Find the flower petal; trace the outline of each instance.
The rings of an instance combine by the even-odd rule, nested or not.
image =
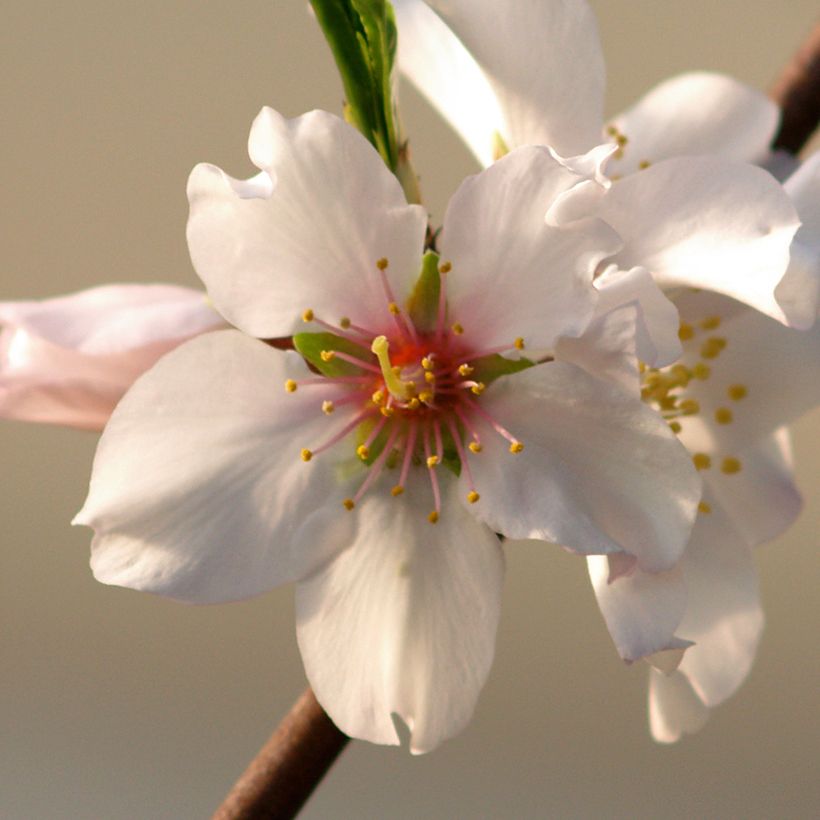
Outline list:
[[[451,316],[464,326],[464,342],[477,350],[511,344],[516,337],[523,337],[530,348],[551,348],[559,335],[579,336],[592,317],[595,295],[591,279],[600,260],[620,247],[620,239],[600,220],[586,220],[559,227],[548,225],[544,215],[556,196],[571,187],[579,178],[554,159],[545,148],[525,147],[513,152],[483,172],[464,181],[450,201],[439,245],[442,259],[453,263],[446,284]]]
[[[399,33],[398,44],[398,64],[401,71],[461,136],[481,164],[487,166],[493,162],[495,137],[503,128],[503,119],[495,94],[477,63],[463,45],[436,13],[422,0],[394,0],[393,4]]]
[[[760,605],[756,573],[753,564],[751,551],[735,531],[732,522],[707,491],[706,499],[713,506],[710,513],[699,516],[683,560],[688,592],[688,602],[686,612],[678,630],[680,636],[696,643],[686,652],[678,671],[686,677],[704,705],[715,706],[733,694],[747,676],[752,664],[763,626],[763,613]]]
[[[496,536],[473,519],[446,488],[441,520],[433,527],[426,520],[430,502],[423,493],[407,492],[399,502],[385,495],[368,495],[357,512],[360,521],[358,536],[348,550],[296,587],[297,635],[307,675],[320,703],[344,733],[378,743],[397,744],[399,740],[390,717],[395,712],[410,728],[412,753],[427,752],[462,729],[469,719],[492,662],[503,580],[503,555]]]
[[[779,121],[779,108],[760,91],[745,85],[728,76],[709,72],[691,72],[672,77],[652,89],[633,106],[613,120],[613,124],[627,139],[622,158],[613,160],[611,171],[623,175],[638,171],[641,162],[656,162],[673,157],[703,154],[715,154],[740,161],[755,163],[765,159]]]
[[[422,207],[407,205],[399,183],[366,139],[337,117],[318,110],[289,121],[267,107],[255,119],[249,141],[250,157],[265,173],[252,184],[239,182],[212,165],[198,165],[191,173],[187,189],[191,208],[187,236],[193,263],[218,309],[236,326],[253,336],[268,338],[290,335],[299,324],[304,309],[311,308],[325,321],[337,322],[342,315],[377,332],[391,323],[377,261],[389,259],[388,278],[399,299],[407,294],[419,273],[427,217]]]
[[[595,556],[587,557],[589,574],[600,609],[619,654],[628,663],[657,653],[680,648],[675,633],[686,608],[686,586],[682,570],[677,566],[666,572],[651,574],[636,568],[632,573],[611,580],[609,556]]]
[[[202,293],[185,288],[162,285],[109,285],[41,301],[0,303],[0,323],[6,325],[0,335],[0,417],[100,430],[105,425],[114,407],[133,381],[162,355],[194,335],[223,326],[225,321],[208,305]]]
[[[612,261],[624,268],[640,265],[649,269],[663,289],[684,285],[707,289],[729,295],[783,322],[789,321],[773,294],[788,265],[790,244],[798,225],[796,214],[786,194],[766,171],[712,157],[668,159],[616,183],[601,200],[598,214],[624,238],[624,248]]]
[[[553,541],[583,553],[627,552],[637,557],[640,567],[654,573],[670,569],[679,558],[688,539],[700,493],[700,481],[687,454],[663,420],[636,397],[569,364],[554,361],[499,380],[482,396],[482,406],[524,444],[524,451],[516,455],[507,452],[507,442],[487,426],[482,436],[483,452],[470,459],[470,465],[481,500],[473,507],[476,515],[496,531],[512,538],[536,538]],[[462,472],[462,490],[466,493],[466,475]]]
[[[321,398],[307,388],[289,396],[284,389],[284,379],[309,372],[296,354],[277,351],[233,331],[221,331],[198,337],[169,354],[134,384],[115,410],[97,449],[88,500],[73,522],[95,528],[91,566],[100,581],[202,603],[246,598],[303,576],[350,540],[353,520],[340,506],[345,493],[331,463],[319,457],[306,465],[300,458],[300,449],[326,436],[329,422],[320,410]]]
[[[693,734],[702,729],[708,719],[709,711],[692,689],[686,677],[679,672],[674,672],[668,676],[652,667],[649,678],[649,713],[650,729],[654,740],[663,743],[675,743],[685,734]]]
[[[502,10],[492,0],[429,0],[428,5],[438,12],[480,66],[496,95],[504,120],[501,135],[509,149],[524,145],[550,145],[563,155],[581,154],[600,142],[605,77],[604,66],[595,17],[586,3],[579,0],[508,0]]]

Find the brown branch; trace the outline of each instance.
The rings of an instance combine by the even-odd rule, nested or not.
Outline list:
[[[782,119],[780,129],[774,140],[773,147],[797,154],[815,131],[820,121],[820,22],[818,22],[770,90],[770,97],[782,108]]]
[[[301,696],[231,790],[223,803],[213,816],[213,820],[284,820],[295,817],[349,740],[331,721],[317,701],[309,687]]]

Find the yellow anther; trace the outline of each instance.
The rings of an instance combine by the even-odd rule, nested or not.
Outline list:
[[[726,474],[734,474],[739,472],[742,467],[741,463],[737,458],[729,456],[723,459],[721,466],[721,471]]]
[[[288,393],[292,393],[296,391],[298,386],[296,382],[292,379],[288,379],[285,383],[285,388]]]
[[[432,384],[435,382],[436,378],[433,372],[427,370],[424,375],[425,380],[428,384]]]
[[[439,519],[439,513],[434,510],[429,513],[427,520],[432,524],[436,524]]]
[[[423,391],[418,395],[418,399],[423,403],[428,404],[432,404],[434,397],[433,393],[429,391]]]
[[[647,368],[647,366],[643,361],[639,361],[638,364],[639,373],[642,374],[646,372]]]
[[[356,453],[361,460],[366,461],[369,457],[370,454],[369,449],[366,445],[362,444],[357,447]]]
[[[439,463],[439,457],[436,455],[432,455],[428,457],[427,456],[426,461],[427,467],[431,469],[435,468]]]
[[[400,308],[398,304],[394,302],[390,302],[388,305],[389,312],[393,315],[398,315],[400,312]]]
[[[740,384],[730,385],[727,391],[729,398],[734,401],[739,401],[746,397],[748,393],[747,388],[743,385]]]
[[[439,266],[439,271],[441,274],[445,274],[449,273],[452,269],[452,264],[448,261],[446,261]]]
[[[699,512],[706,514],[710,513],[712,510],[711,505],[704,501],[700,501],[698,505]]]
[[[346,510],[351,511],[355,508],[355,503],[353,499],[347,498],[342,503]]]
[[[704,380],[708,379],[711,373],[711,368],[703,362],[697,362],[692,369],[692,375],[699,380]]]
[[[418,398],[414,397],[407,403],[407,408],[411,410],[417,410],[420,406],[420,402]]]
[[[638,166],[640,170],[644,170],[650,167],[652,163],[648,160],[644,160],[640,161]]]
[[[720,424],[730,424],[733,420],[733,413],[729,408],[723,407],[718,407],[715,412],[715,420]]]
[[[394,415],[394,408],[390,406],[382,406],[380,409],[381,414],[388,419]]]
[[[458,372],[462,377],[466,377],[470,375],[474,372],[474,368],[468,364],[464,363],[458,367]]]
[[[389,262],[387,258],[383,257],[377,260],[376,265],[378,269],[383,271],[387,269]]]
[[[350,318],[346,317],[342,317],[339,322],[341,329],[347,329],[351,326],[351,322]]]
[[[678,434],[682,431],[682,427],[680,423],[676,421],[669,422],[669,426],[673,433]]]
[[[700,410],[700,405],[695,399],[687,399],[680,402],[679,407],[681,411],[684,415],[696,415]]]
[[[712,316],[704,319],[699,323],[701,328],[705,330],[713,330],[720,326],[721,320],[721,316]]]
[[[377,405],[381,405],[385,400],[385,396],[384,392],[380,390],[376,390],[371,397],[372,402]]]
[[[320,357],[323,362],[328,362],[332,361],[335,357],[335,351],[329,350],[322,350],[320,353]]]
[[[421,359],[421,365],[424,370],[433,370],[434,364],[431,358],[426,356]]]
[[[454,323],[451,328],[453,333],[456,335],[461,335],[465,332],[463,326],[459,323]]]
[[[702,346],[700,350],[701,357],[705,359],[713,359],[718,357],[721,352],[727,345],[727,339],[720,337],[710,337]]]
[[[610,136],[615,137],[619,132],[616,126],[612,125],[608,125],[606,129],[606,133]]]
[[[618,145],[622,148],[628,143],[628,138],[624,134],[620,133],[615,136],[615,140]]]
[[[702,453],[695,453],[692,458],[695,467],[699,470],[704,470],[711,467],[711,458],[708,454]]]
[[[516,442],[511,443],[509,448],[509,452],[513,454],[517,454],[521,453],[524,449],[524,444],[518,441],[514,441]]]
[[[322,402],[322,410],[324,414],[329,415],[333,413],[335,409],[335,404],[331,401],[327,400]]]
[[[308,462],[312,459],[313,455],[312,451],[306,448],[301,450],[301,458],[304,462]]]
[[[468,449],[475,454],[479,453],[483,450],[481,443],[477,441],[473,441],[468,444]]]
[[[678,334],[681,341],[685,341],[689,340],[693,338],[695,333],[694,329],[691,325],[682,322],[680,325]]]
[[[482,394],[486,388],[486,384],[479,382],[470,388],[472,393],[478,396]]]
[[[408,388],[408,384],[400,379],[401,370],[397,373],[395,368],[391,365],[388,353],[389,347],[389,343],[385,336],[378,336],[373,341],[371,347],[371,351],[377,356],[384,380],[385,385],[390,393],[399,401],[403,401],[409,398],[411,394]]]
[[[514,341],[514,347],[518,350],[523,350],[525,346],[524,338],[518,336]]]
[[[312,309],[306,309],[302,315],[302,320],[307,323],[313,321],[314,317],[314,313]]]
[[[473,490],[468,493],[467,498],[468,502],[472,504],[476,503],[480,498],[479,493]]]
[[[692,372],[688,368],[681,364],[675,364],[670,370],[670,375],[672,379],[670,383],[670,387],[686,387],[691,379],[692,377]]]
[[[400,495],[404,492],[404,487],[401,485],[395,485],[391,490],[391,494],[394,498]]]

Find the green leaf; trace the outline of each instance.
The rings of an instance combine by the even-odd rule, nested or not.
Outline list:
[[[340,73],[347,100],[345,114],[348,121],[364,134],[379,152],[389,168],[395,172],[399,158],[399,150],[392,93],[392,73],[396,52],[397,34],[393,8],[387,0],[311,0],[311,4],[330,47]]]
[[[343,352],[369,363],[372,363],[372,354],[366,349],[344,338],[331,333],[300,333],[293,336],[294,347],[315,369],[325,376],[332,377],[352,375],[361,375],[364,371],[353,363],[337,358],[331,358],[328,362],[321,357],[322,352],[337,351]]]
[[[423,332],[432,332],[435,328],[437,319],[440,290],[440,276],[438,268],[439,255],[432,251],[427,251],[423,256],[421,272],[407,306],[410,317],[417,329]]]
[[[494,354],[469,361],[474,370],[470,378],[487,385],[502,376],[516,373],[534,366],[534,362],[523,357],[516,360],[506,358],[498,354]]]

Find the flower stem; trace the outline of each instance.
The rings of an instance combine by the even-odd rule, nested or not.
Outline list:
[[[796,155],[809,139],[820,122],[820,22],[818,22],[790,61],[783,70],[770,91],[770,97],[782,108],[782,119],[780,128],[772,146]]]
[[[258,820],[262,818],[286,819],[295,817],[349,740],[331,721],[317,701],[311,689],[307,688],[233,787],[213,816],[213,820]]]

